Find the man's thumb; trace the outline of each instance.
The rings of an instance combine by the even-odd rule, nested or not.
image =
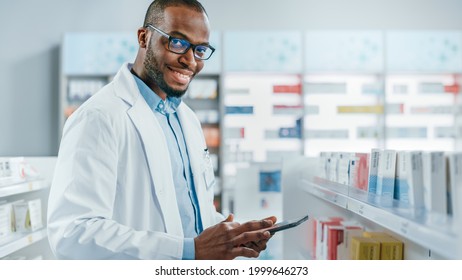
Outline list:
[[[233,214],[229,214],[225,220],[222,222],[233,222],[234,218],[234,215]]]

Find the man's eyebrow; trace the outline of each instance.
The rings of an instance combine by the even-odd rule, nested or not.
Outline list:
[[[202,45],[209,46],[210,44],[210,42],[201,42],[196,44],[192,42],[188,36],[178,31],[172,31],[170,32],[165,32],[168,34],[173,37],[174,37],[187,40],[193,44],[196,45]]]

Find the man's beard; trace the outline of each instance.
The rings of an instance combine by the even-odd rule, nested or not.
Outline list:
[[[187,89],[183,90],[176,90],[169,86],[165,81],[163,77],[163,73],[160,70],[159,64],[154,55],[153,49],[149,43],[146,54],[146,56],[144,63],[145,68],[147,71],[148,78],[157,85],[160,89],[164,91],[168,97],[180,98],[186,93]]]

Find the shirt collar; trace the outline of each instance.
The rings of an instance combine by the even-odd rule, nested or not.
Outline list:
[[[164,101],[138,77],[136,75],[132,74],[134,77],[139,90],[141,94],[151,109],[157,111],[162,114],[168,114],[175,113],[178,107],[181,103],[181,98],[169,97]]]

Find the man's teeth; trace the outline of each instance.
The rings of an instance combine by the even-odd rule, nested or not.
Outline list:
[[[191,77],[189,75],[185,75],[176,71],[174,71],[175,73],[181,77],[187,79]]]

